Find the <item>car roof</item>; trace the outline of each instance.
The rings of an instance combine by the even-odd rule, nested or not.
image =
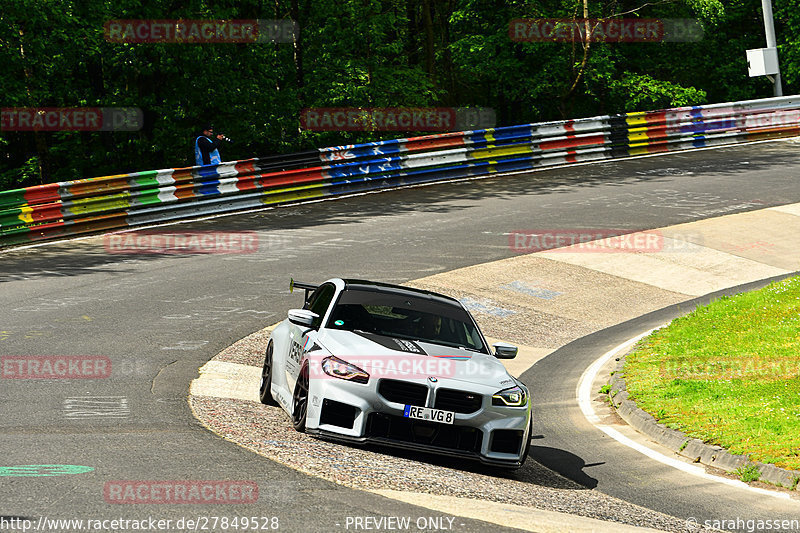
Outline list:
[[[356,279],[342,279],[345,285],[345,290],[351,289],[390,293],[402,295],[411,295],[441,302],[445,304],[452,305],[463,308],[460,302],[456,299],[445,295],[430,291],[403,286],[380,282]]]

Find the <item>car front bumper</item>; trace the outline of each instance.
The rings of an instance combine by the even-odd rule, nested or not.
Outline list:
[[[371,443],[477,460],[487,464],[512,468],[519,467],[523,462],[529,435],[531,411],[530,402],[524,407],[493,406],[491,395],[497,392],[495,388],[473,384],[470,391],[464,391],[465,382],[443,380],[434,385],[423,380],[404,380],[401,385],[409,384],[421,393],[421,386],[428,389],[422,406],[442,408],[437,401],[442,391],[455,391],[476,397],[472,406],[448,405],[455,414],[453,425],[413,419],[404,417],[405,397],[387,393],[380,385],[382,379],[372,380],[365,385],[334,378],[311,379],[306,431],[314,436],[360,444]],[[420,405],[423,396],[408,399],[408,404]]]

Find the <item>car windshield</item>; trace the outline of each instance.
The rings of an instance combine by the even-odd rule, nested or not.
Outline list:
[[[478,329],[469,315],[463,308],[443,300],[432,297],[367,290],[350,289],[343,292],[331,314],[327,328],[371,333],[379,335],[432,343],[488,353]]]

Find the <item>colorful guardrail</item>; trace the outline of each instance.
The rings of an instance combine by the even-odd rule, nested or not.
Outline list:
[[[200,216],[382,189],[589,161],[595,161],[800,135],[800,96],[785,97],[642,112],[442,134],[326,148],[299,153],[185,168],[156,170],[56,183],[0,192],[0,247],[42,240],[131,227]]]

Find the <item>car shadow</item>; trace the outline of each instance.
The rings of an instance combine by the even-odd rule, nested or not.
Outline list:
[[[528,458],[522,467],[515,470],[483,464],[475,460],[375,445],[360,445],[348,443],[338,443],[348,447],[357,448],[384,455],[410,460],[428,465],[504,479],[512,480],[544,487],[557,489],[580,490],[592,489],[597,486],[597,481],[580,470],[586,465],[582,459],[568,452],[532,445]],[[558,468],[551,468],[554,459],[558,461]],[[540,456],[548,459],[548,465],[540,460]],[[564,469],[565,464],[569,467]]]
[[[587,489],[594,489],[598,484],[598,480],[590,476],[584,471],[585,468],[597,466],[604,463],[594,463],[588,464],[580,457],[572,453],[556,448],[531,445],[529,460],[534,458],[536,462],[578,484]]]

